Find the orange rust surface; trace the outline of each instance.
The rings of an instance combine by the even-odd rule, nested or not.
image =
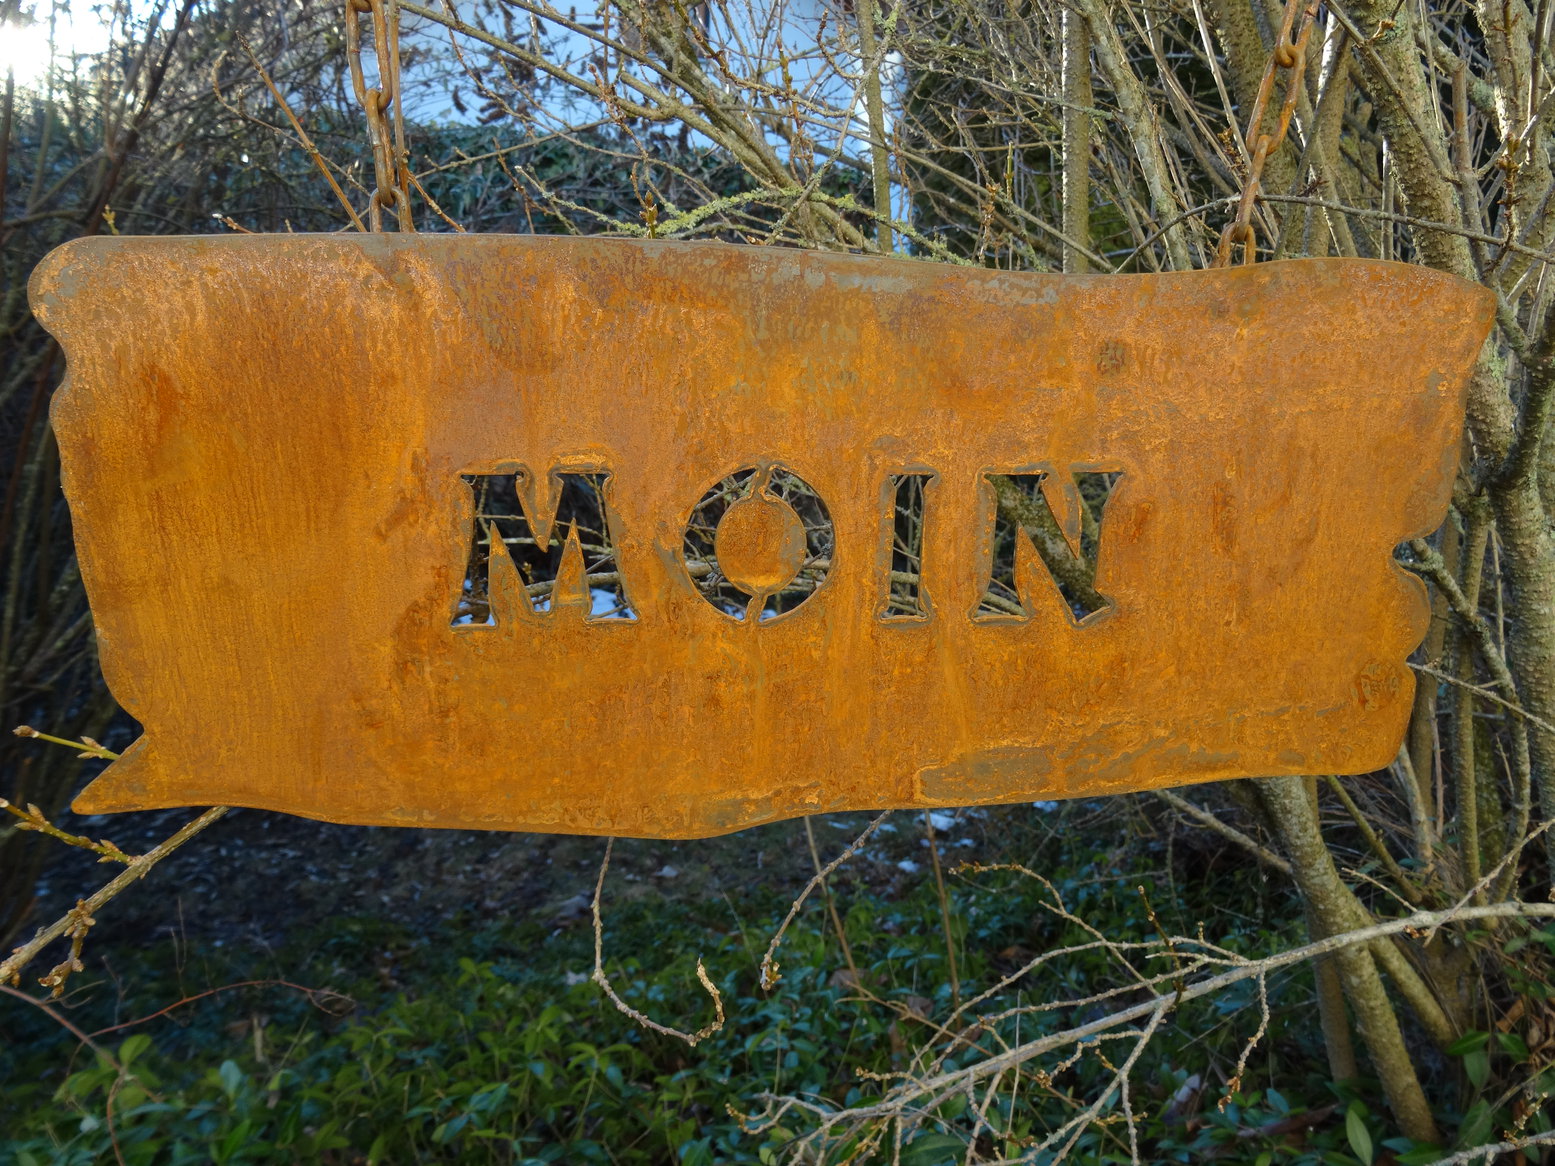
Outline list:
[[[692,837],[810,812],[1073,797],[1240,776],[1372,770],[1393,759],[1414,687],[1405,659],[1428,624],[1424,588],[1391,561],[1396,543],[1432,530],[1444,516],[1456,461],[1466,375],[1493,316],[1489,292],[1419,267],[1326,259],[1172,275],[1061,277],[715,244],[515,237],[339,236],[84,239],[52,253],[33,276],[34,310],[66,349],[69,377],[52,410],[107,682],[145,734],[77,800],[84,813],[223,802],[338,821]],[[494,575],[497,627],[450,627],[475,517],[464,474],[520,465],[544,486],[551,469],[609,469],[613,529],[636,620],[587,622],[588,606],[563,602],[541,615]],[[741,467],[776,462],[815,487],[834,522],[835,552],[823,585],[781,619],[737,622],[698,595],[683,563],[682,529],[707,484]],[[1037,468],[1122,470],[1105,511],[1095,585],[1112,606],[1079,624],[1021,551],[1027,619],[973,620],[990,568],[992,496],[982,474]],[[934,471],[922,549],[929,618],[882,620],[892,474]],[[776,586],[798,559],[792,517],[758,499],[730,527],[724,546],[758,587]],[[1078,529],[1055,488],[1060,527]]]

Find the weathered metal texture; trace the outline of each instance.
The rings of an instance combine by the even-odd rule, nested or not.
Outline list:
[[[1397,542],[1432,530],[1444,515],[1458,450],[1466,374],[1493,317],[1488,292],[1419,267],[1331,259],[1162,276],[1058,277],[722,245],[511,237],[350,236],[89,239],[56,250],[33,276],[34,308],[68,353],[69,377],[52,410],[107,682],[146,734],[77,800],[84,813],[222,802],[339,821],[690,837],[816,811],[1062,798],[1248,775],[1369,771],[1393,759],[1414,687],[1405,659],[1428,624],[1424,588],[1391,561]],[[463,475],[509,472],[527,466],[545,504],[553,468],[609,472],[610,525],[634,620],[590,621],[570,549],[551,612],[532,612],[504,555],[490,561],[492,626],[449,626],[465,585],[475,501]],[[686,565],[683,529],[707,486],[743,467],[776,465],[812,486],[829,513],[835,549],[812,595],[779,619],[739,621],[707,601]],[[1093,585],[1110,605],[1079,622],[1022,539],[1014,575],[1030,609],[1024,618],[972,618],[990,574],[993,493],[984,474],[1050,468],[1044,498],[1072,537],[1079,525],[1067,471],[1122,471],[1106,506]],[[765,486],[731,506],[717,553],[742,559],[725,572],[763,594],[793,574],[806,533]],[[883,619],[895,474],[933,471],[921,548],[927,618]]]

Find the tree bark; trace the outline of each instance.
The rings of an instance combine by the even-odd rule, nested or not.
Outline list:
[[[1382,1086],[1387,1102],[1404,1134],[1419,1142],[1439,1142],[1440,1136],[1370,949],[1357,947],[1335,953],[1335,962],[1359,1032]],[[1354,920],[1349,889],[1344,885],[1322,838],[1314,806],[1303,777],[1278,777],[1259,780],[1255,789],[1295,870],[1295,877],[1309,911],[1324,935],[1342,933]]]
[[[1065,7],[1062,13],[1062,56],[1061,65],[1064,106],[1061,128],[1062,179],[1062,230],[1066,240],[1063,251],[1063,271],[1071,274],[1085,273],[1090,267],[1085,253],[1089,247],[1091,116],[1094,100],[1091,78],[1091,39],[1087,23],[1079,14]]]

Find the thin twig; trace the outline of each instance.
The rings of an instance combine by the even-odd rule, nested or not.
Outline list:
[[[1155,795],[1178,811],[1249,852],[1261,862],[1288,877],[1293,876],[1293,869],[1289,861],[1271,851],[1243,832],[1224,822],[1213,814],[1169,790],[1154,790]]]
[[[689,1033],[658,1023],[622,1000],[609,981],[603,966],[603,935],[601,905],[602,891],[611,856],[614,840],[609,838],[601,865],[592,904],[595,958],[592,979],[603,991],[618,1010],[643,1027],[660,1034],[677,1038],[693,1047],[722,1029],[725,1023],[725,1011],[721,994],[706,972],[702,960],[698,957],[696,967],[697,979],[712,998],[715,1009],[715,1019],[695,1032]]]
[[[852,987],[862,989],[862,980],[854,958],[844,925],[836,908],[835,902],[829,886],[823,877],[821,883],[821,889],[831,922],[837,936],[842,955],[852,977]],[[822,864],[820,860],[810,816],[803,819],[808,847],[816,874],[820,875],[822,871]]]
[[[339,186],[324,159],[253,50],[246,38],[240,35],[237,40],[253,67],[261,78],[297,135],[302,146],[326,181],[357,230],[365,232],[366,228],[344,192]]]
[[[33,939],[15,949],[0,965],[0,984],[19,984],[21,973],[49,943],[65,935],[78,924],[77,913],[81,911],[92,914],[146,874],[158,863],[228,812],[230,807],[219,806],[209,809],[145,853],[133,859],[124,870],[71,911],[36,933]]]
[[[824,1135],[839,1124],[891,1118],[908,1106],[930,1112],[965,1089],[968,1080],[979,1080],[1028,1062],[1037,1057],[1170,1010],[1177,1001],[1176,992],[1156,994],[1136,1004],[1076,1026],[1028,1041],[988,1058],[932,1077],[902,1080],[878,1103],[822,1112],[822,1126],[804,1140],[808,1141]],[[1257,960],[1245,960],[1232,954],[1225,957],[1235,963],[1230,969],[1187,986],[1180,995],[1183,1003],[1217,994],[1236,984],[1340,950],[1403,934],[1419,934],[1448,923],[1507,918],[1555,918],[1555,903],[1533,903],[1514,900],[1482,906],[1467,906],[1444,911],[1420,912],[1333,935]],[[1198,942],[1180,936],[1178,943]]]
[[[764,990],[770,991],[780,977],[774,957],[787,929],[798,914],[809,895],[846,861],[855,854],[889,815],[889,810],[877,816],[840,854],[812,877],[792,904],[789,911],[772,938],[760,966],[760,983]]]

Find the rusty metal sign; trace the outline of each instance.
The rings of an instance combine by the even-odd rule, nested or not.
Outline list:
[[[33,307],[69,357],[53,416],[107,683],[146,734],[77,799],[83,813],[224,802],[347,822],[691,837],[810,812],[1071,797],[1241,776],[1372,770],[1395,756],[1414,684],[1404,661],[1428,623],[1424,588],[1392,562],[1395,545],[1442,520],[1457,459],[1466,375],[1493,317],[1489,292],[1420,267],[1329,259],[1160,276],[1060,277],[727,245],[516,237],[334,236],[85,239],[52,253],[32,278]]]

